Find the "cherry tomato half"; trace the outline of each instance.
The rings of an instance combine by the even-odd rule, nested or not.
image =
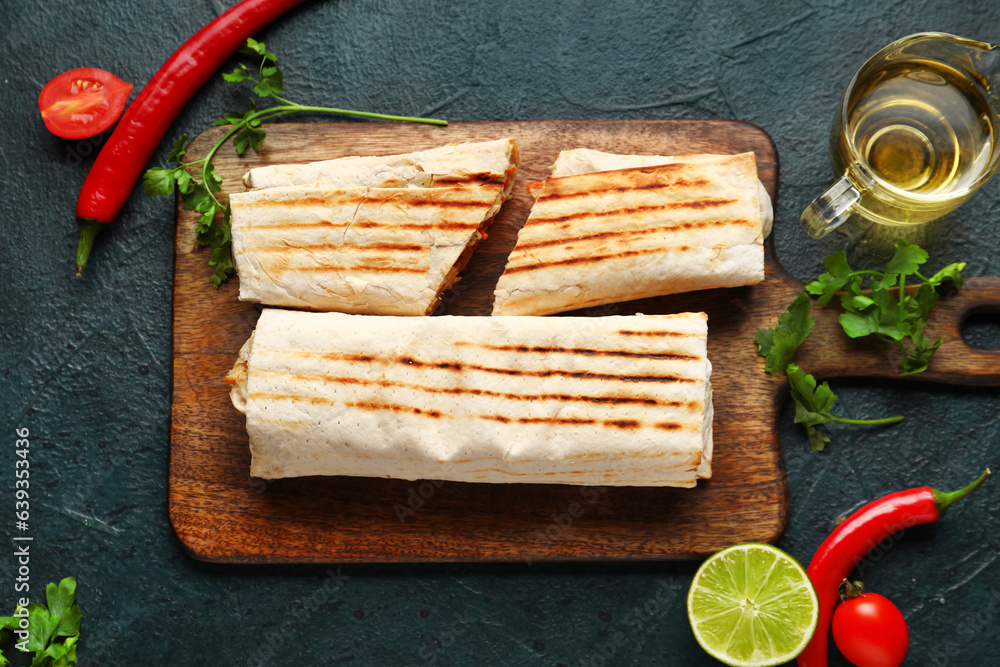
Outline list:
[[[134,86],[98,68],[76,68],[63,73],[50,80],[43,88],[37,100],[45,126],[55,135],[69,139],[81,139],[96,135],[108,128],[120,117],[125,107],[127,98]]]
[[[837,647],[848,660],[858,667],[899,667],[908,651],[908,628],[903,615],[895,605],[883,596],[873,593],[864,593],[856,597],[847,598],[836,607],[832,621],[832,632]]]

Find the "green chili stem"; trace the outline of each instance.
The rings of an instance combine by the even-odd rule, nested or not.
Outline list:
[[[939,515],[943,516],[950,506],[955,502],[969,495],[981,486],[992,473],[988,467],[973,483],[961,489],[951,492],[943,492],[936,489],[932,489],[935,507],[938,511]]]

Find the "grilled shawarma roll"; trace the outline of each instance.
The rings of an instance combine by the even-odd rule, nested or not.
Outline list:
[[[703,312],[675,315],[586,318],[496,317],[378,317],[265,309],[228,378],[234,405],[246,415],[254,477],[275,478],[315,475],[341,475],[504,483],[514,482],[689,487],[711,474],[712,434],[711,365],[706,356],[707,323]]]
[[[279,165],[251,170],[244,180],[256,189],[230,195],[233,259],[240,279],[240,299],[276,306],[361,314],[420,315],[432,313],[442,294],[456,279],[510,192],[519,155],[515,141],[510,139],[445,147],[406,155],[365,158],[345,158],[306,165]]]
[[[558,177],[528,186],[535,202],[495,290],[493,315],[542,315],[636,299],[704,289],[748,285],[762,281],[764,274],[762,218],[755,161],[752,153],[696,161]]]

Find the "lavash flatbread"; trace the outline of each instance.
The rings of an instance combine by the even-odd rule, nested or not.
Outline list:
[[[510,192],[519,153],[512,139],[427,150],[423,159],[414,154],[384,158],[349,158],[329,161],[321,166],[301,165],[267,167],[251,171],[247,179],[259,188],[230,196],[233,258],[240,282],[239,299],[268,305],[362,314],[421,315],[432,313],[443,291],[450,287]],[[447,159],[456,160],[449,172]],[[421,178],[404,179],[415,174]]]
[[[711,366],[706,356],[707,324],[705,314],[585,318],[481,317],[374,317],[265,309],[229,377],[234,405],[246,414],[254,477],[275,478],[309,475],[341,475],[508,483],[512,482],[691,487],[698,477],[710,476],[712,432]]]
[[[722,156],[715,154],[696,154],[673,156],[635,155],[616,154],[585,148],[578,148],[561,151],[553,164],[551,178],[597,172],[678,163],[706,161],[712,161]],[[768,191],[758,179],[758,195],[761,209],[762,233],[765,238],[770,235],[773,224],[773,208]]]
[[[764,278],[762,219],[754,154],[750,153],[698,161],[609,171],[553,178],[528,187],[536,200],[495,290],[493,315],[541,315],[636,299],[704,289],[750,285]]]
[[[244,175],[243,182],[247,189],[294,186],[326,188],[380,187],[430,187],[480,184],[499,181],[505,184],[505,199],[509,194],[513,181],[511,176],[519,161],[519,147],[511,137],[491,141],[454,144],[417,152],[384,156],[353,156],[302,164],[271,165],[252,169]]]

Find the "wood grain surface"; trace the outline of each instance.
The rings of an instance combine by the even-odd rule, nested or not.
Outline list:
[[[702,556],[736,542],[778,540],[788,522],[789,500],[778,440],[777,417],[786,389],[783,377],[767,376],[752,340],[757,329],[772,325],[802,287],[775,261],[773,241],[765,243],[767,280],[753,287],[713,290],[594,308],[573,315],[646,314],[702,310],[708,313],[715,409],[714,477],[692,489],[478,484],[340,477],[263,480],[249,477],[250,456],[243,415],[231,406],[224,378],[257,320],[260,306],[239,302],[236,277],[216,291],[209,282],[208,253],[197,246],[194,233],[195,215],[178,207],[173,322],[173,360],[169,508],[172,525],[188,552],[198,559],[228,563],[498,561],[669,559]],[[778,160],[771,137],[753,125],[727,120],[456,122],[446,128],[386,123],[285,124],[270,126],[262,153],[237,157],[227,146],[214,160],[226,193],[242,189],[240,178],[248,168],[264,164],[407,152],[457,142],[514,136],[523,150],[513,199],[504,205],[491,231],[435,314],[489,315],[493,289],[531,204],[525,185],[545,178],[558,150],[582,146],[618,153],[663,154],[756,152],[759,175],[776,204]],[[915,379],[970,384],[1000,384],[1000,351],[971,349],[960,339],[961,322],[975,311],[1000,309],[1000,279],[975,279],[957,295],[940,302],[927,334],[946,337],[928,372]],[[798,358],[802,366],[824,378],[846,375],[880,377],[897,376],[896,358],[886,346],[847,340],[838,329],[836,308],[812,309],[818,323]],[[196,139],[188,155],[204,155],[224,131],[215,127]]]

